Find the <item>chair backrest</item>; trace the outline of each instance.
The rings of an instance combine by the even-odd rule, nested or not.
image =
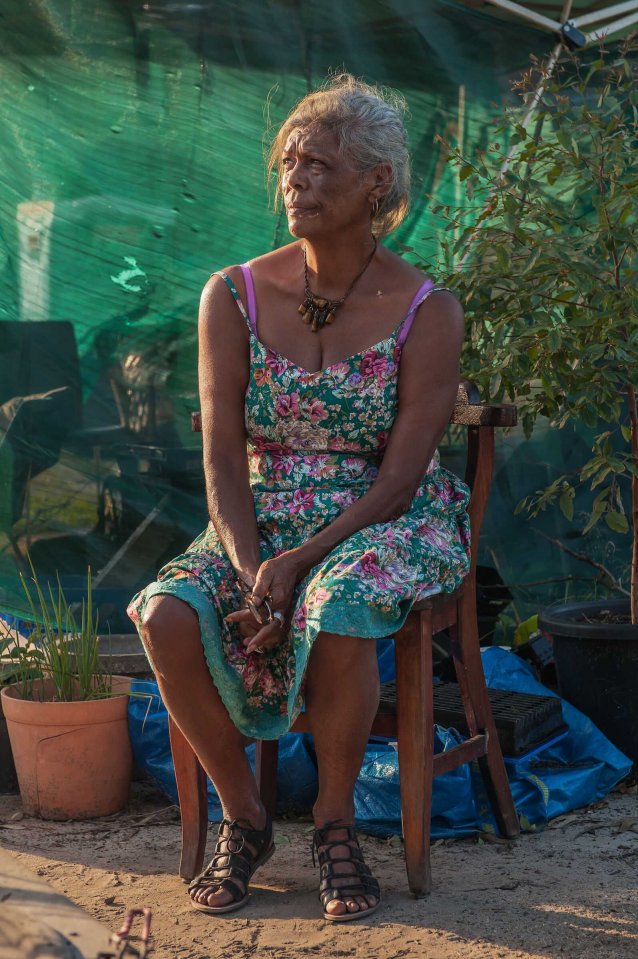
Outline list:
[[[476,567],[480,534],[489,494],[494,462],[494,429],[515,426],[517,421],[517,411],[515,406],[510,404],[489,405],[480,403],[479,393],[474,383],[468,380],[462,380],[459,385],[456,403],[450,417],[450,424],[467,426],[468,432],[467,459],[464,479],[472,492],[468,510],[470,519],[472,572]],[[202,432],[201,412],[190,414],[193,432]]]
[[[468,510],[470,519],[471,537],[471,568],[473,574],[476,569],[480,533],[489,495],[494,463],[494,429],[515,426],[517,421],[517,411],[515,406],[510,404],[489,405],[480,403],[478,391],[475,385],[469,380],[462,380],[459,386],[456,403],[450,418],[450,424],[465,425],[468,430],[468,442],[465,475],[464,479],[471,491],[470,501]]]

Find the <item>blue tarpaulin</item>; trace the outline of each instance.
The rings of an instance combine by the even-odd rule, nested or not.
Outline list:
[[[563,716],[570,732],[563,739],[525,760],[507,765],[515,804],[524,830],[535,830],[556,816],[604,797],[631,770],[631,762],[581,712],[562,700]],[[401,834],[398,762],[396,750],[391,743],[370,742],[355,790],[355,809],[359,829],[377,835]],[[168,736],[168,719],[155,682],[134,682],[132,690],[146,695],[130,697],[129,724],[136,764],[149,775],[173,802],[178,802]],[[432,836],[438,838],[461,836],[495,828],[480,777],[472,767],[466,765],[435,779],[433,791]],[[280,740],[278,776],[279,812],[309,810],[317,792],[317,771],[311,736],[289,733]],[[554,695],[536,680],[532,668],[517,656],[496,646],[483,651],[483,663],[488,687],[545,695]],[[381,681],[391,680],[393,658],[390,640],[379,645]],[[452,748],[461,738],[456,731],[436,728],[436,751]],[[215,791],[209,783],[209,820],[221,819],[221,810]],[[247,747],[252,761],[255,748]]]

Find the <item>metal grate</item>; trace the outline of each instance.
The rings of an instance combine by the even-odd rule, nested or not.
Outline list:
[[[566,729],[562,714],[561,702],[558,698],[504,690],[488,689],[488,694],[501,747],[505,755],[516,757],[537,747],[544,742],[553,738]],[[463,734],[469,733],[458,684],[449,682],[435,683],[433,688],[434,704],[434,721],[444,727],[453,727]],[[382,684],[380,710],[384,713],[394,713],[396,708],[396,683]]]

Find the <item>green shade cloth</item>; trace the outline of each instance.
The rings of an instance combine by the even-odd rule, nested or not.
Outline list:
[[[196,317],[199,292],[212,270],[250,258],[288,240],[284,220],[269,209],[263,162],[265,128],[282,120],[297,98],[341,68],[402,91],[409,104],[408,126],[414,161],[414,193],[411,213],[389,245],[414,247],[424,257],[435,253],[437,239],[429,211],[430,203],[460,200],[462,195],[435,137],[446,136],[470,150],[489,141],[489,124],[515,75],[528,64],[529,53],[547,54],[554,39],[529,27],[437,0],[326,2],[204,0],[196,3],[57,0],[4,0],[0,29],[0,347],[3,366],[18,382],[0,379],[0,402],[66,385],[73,401],[57,426],[51,465],[29,477],[16,472],[14,449],[0,448],[0,609],[18,611],[24,606],[15,557],[28,547],[42,575],[84,576],[87,562],[125,597],[153,577],[159,565],[180,550],[202,526],[207,512],[197,471],[198,439],[190,431],[190,412],[198,408],[196,376]],[[113,563],[127,538],[154,509],[154,520],[120,559]],[[32,439],[39,465],[46,445],[34,413]],[[507,557],[507,545],[496,531],[487,547]],[[37,337],[20,336],[23,327],[38,322]],[[45,328],[53,321],[63,325],[47,339]],[[18,516],[9,504],[25,501]]]

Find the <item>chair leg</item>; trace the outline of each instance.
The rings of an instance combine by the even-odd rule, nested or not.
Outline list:
[[[451,643],[453,662],[470,736],[475,736],[479,730],[474,712],[468,676],[466,669],[460,637],[462,636],[464,626],[463,617],[464,613],[462,595],[456,601],[456,623],[448,628],[448,633]]]
[[[267,740],[256,742],[256,780],[261,799],[268,814],[273,817],[276,811],[277,791],[278,740]]]
[[[433,748],[434,744],[432,670],[432,607],[410,615],[395,641],[397,706],[397,731],[402,819],[406,866],[410,891],[418,898],[426,896],[431,890],[430,839],[433,775]]]
[[[185,881],[189,881],[201,872],[203,865],[207,835],[207,792],[206,775],[193,749],[173,719],[169,716],[169,734],[180,807],[182,828],[182,845],[179,872],[180,877]]]
[[[479,731],[484,730],[488,733],[487,754],[478,760],[480,769],[499,829],[509,839],[520,834],[520,826],[510,787],[488,695],[480,652],[480,643],[475,613],[475,590],[468,585],[464,590],[461,609],[462,621],[458,636],[461,656],[465,671],[471,707]]]

